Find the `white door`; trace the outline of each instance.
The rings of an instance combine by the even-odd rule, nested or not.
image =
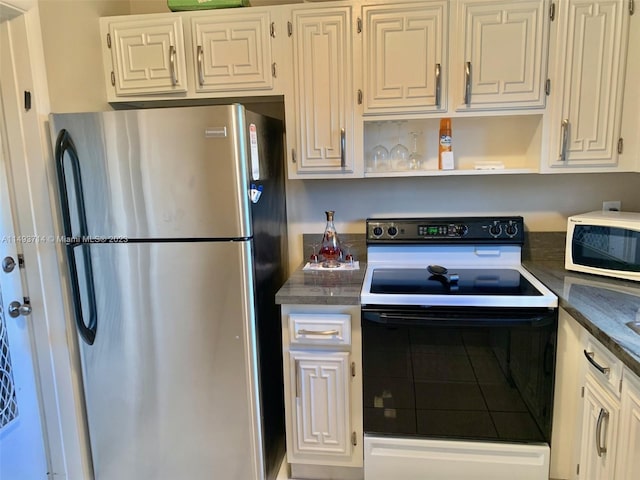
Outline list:
[[[22,312],[27,314],[24,299],[27,295],[23,290],[18,258],[20,242],[29,240],[20,238],[15,230],[12,216],[7,169],[9,162],[4,110],[0,93],[0,479],[31,479],[36,480],[48,478],[48,467],[40,412],[38,388],[36,384],[35,363],[30,317],[20,314],[21,309],[17,308],[18,317],[10,314],[18,306],[23,306]]]

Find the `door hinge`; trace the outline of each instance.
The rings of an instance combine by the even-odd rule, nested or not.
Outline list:
[[[275,61],[273,64],[272,62],[272,76],[275,78],[277,78],[277,74],[276,63]]]
[[[585,386],[581,387],[581,398],[584,398],[585,388],[583,387]]]
[[[363,102],[363,93],[361,89],[360,88],[357,92],[357,102],[360,106]]]
[[[357,436],[355,430],[353,433],[352,431],[351,439],[352,445],[355,446],[357,445]]]
[[[287,29],[288,35],[290,38],[293,34],[293,26],[291,21],[288,21],[287,24]]]
[[[271,22],[270,27],[270,35],[273,39],[274,38],[276,37],[275,30],[275,22]]]
[[[32,105],[31,92],[27,90],[25,90],[24,93],[24,107],[25,111],[29,111],[30,110]]]
[[[110,33],[107,33],[107,45],[110,50],[111,48],[111,43],[112,45]]]
[[[634,0],[629,0],[628,9],[629,7],[629,14],[632,15],[635,13],[635,4]]]
[[[293,147],[291,151],[292,163],[297,163],[296,156],[296,151]]]
[[[618,141],[617,148],[618,155],[623,153],[624,143],[623,139],[621,136]]]
[[[115,86],[115,76],[114,71],[111,71],[111,82],[112,86]]]
[[[552,2],[549,8],[549,15],[550,21],[554,21],[555,20],[555,16],[556,10],[555,12],[556,7],[555,3]]]
[[[545,83],[545,93],[548,97],[550,94],[551,84],[551,80],[548,78]]]
[[[356,24],[357,26],[357,32],[358,34],[362,33],[363,28],[363,24],[362,19],[363,18],[359,17],[358,16]]]
[[[352,362],[351,365],[351,376],[354,377],[356,376],[356,367],[355,362]]]

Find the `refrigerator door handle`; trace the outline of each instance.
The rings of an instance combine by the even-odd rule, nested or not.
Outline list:
[[[71,285],[74,314],[79,335],[89,345],[93,345],[97,329],[97,313],[92,264],[90,255],[89,244],[82,244],[83,239],[88,238],[88,230],[82,185],[80,175],[80,165],[76,148],[71,137],[67,131],[63,129],[59,132],[55,147],[55,160],[58,185],[60,193],[62,214],[70,281]],[[89,321],[85,322],[82,306],[82,302],[75,250],[78,246],[82,249],[86,290],[88,298],[89,316]],[[65,152],[69,161],[71,180],[75,195],[78,225],[80,237],[73,237],[65,163]]]

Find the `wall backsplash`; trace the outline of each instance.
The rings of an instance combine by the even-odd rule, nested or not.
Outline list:
[[[325,222],[324,210],[335,210],[335,222],[338,233],[365,233],[365,219],[369,217],[463,215],[523,215],[527,231],[546,232],[565,232],[567,216],[600,209],[604,200],[621,200],[623,211],[640,211],[640,174],[634,173],[591,174],[450,176],[407,178],[378,178],[347,180],[291,180],[287,182],[290,266],[295,268],[303,259],[301,234],[316,232],[321,236]]]

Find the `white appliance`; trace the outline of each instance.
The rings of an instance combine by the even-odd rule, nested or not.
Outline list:
[[[633,212],[595,211],[569,217],[567,225],[565,264],[565,269],[581,272],[629,280],[640,281],[640,213]]]
[[[523,217],[430,218],[367,219],[367,268],[361,294],[362,314],[364,462],[365,480],[417,479],[514,480],[548,480],[557,328],[557,297],[521,266],[521,248],[525,238]]]
[[[69,267],[64,278],[70,289],[81,357],[82,375],[94,473],[97,480],[185,479],[274,479],[284,454],[284,426],[279,313],[273,297],[285,279],[286,225],[281,122],[246,110],[242,105],[233,105],[52,115],[50,120],[66,249],[62,263]]]

